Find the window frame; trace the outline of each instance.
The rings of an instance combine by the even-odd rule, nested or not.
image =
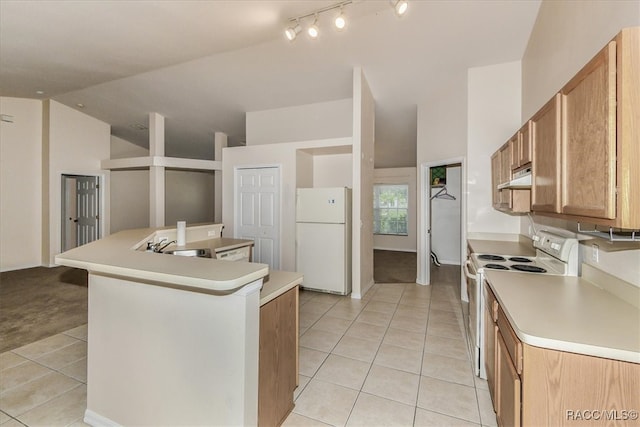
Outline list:
[[[380,236],[389,236],[408,237],[409,228],[409,195],[410,187],[408,183],[387,183],[382,182],[373,184],[373,234]],[[401,198],[395,197],[391,206],[380,206],[380,195],[383,191],[379,190],[380,187],[396,187],[404,192],[404,205]],[[386,218],[392,217],[396,220],[390,220],[389,223],[395,223],[395,231],[388,229],[388,223],[384,232],[382,231],[383,225],[382,212],[386,212]],[[394,211],[395,215],[389,215]]]

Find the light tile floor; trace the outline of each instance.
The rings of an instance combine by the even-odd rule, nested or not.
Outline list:
[[[410,426],[496,426],[496,421],[486,383],[472,374],[461,310],[455,287],[460,285],[438,281],[428,287],[412,284],[377,284],[360,300],[306,291],[300,293],[300,384],[295,393],[296,406],[284,426],[374,426],[387,425]],[[0,425],[4,427],[23,426],[84,426],[82,419],[86,405],[86,345],[87,329],[85,325],[11,351],[0,354]]]
[[[24,426],[84,426],[83,418],[86,407],[86,384],[87,326],[83,325],[60,334],[55,335],[17,349],[0,354],[0,427]]]
[[[414,284],[377,284],[360,300],[302,290],[300,297],[300,369],[299,386],[295,393],[295,407],[283,426],[392,426],[495,426],[496,422],[486,382],[475,377],[472,372],[461,308],[456,287],[460,285],[439,280],[427,287]]]

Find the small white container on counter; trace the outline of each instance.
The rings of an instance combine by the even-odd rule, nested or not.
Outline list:
[[[177,224],[176,238],[176,242],[177,246],[184,246],[186,243],[186,221],[178,221]]]

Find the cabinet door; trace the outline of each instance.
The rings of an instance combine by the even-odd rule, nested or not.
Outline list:
[[[519,137],[518,166],[524,166],[532,161],[532,155],[531,132],[531,122],[530,120],[518,131]]]
[[[500,193],[497,187],[500,183],[500,171],[501,167],[500,156],[500,152],[498,151],[493,154],[491,158],[491,174],[492,196],[492,204],[494,208],[498,208],[500,204]]]
[[[532,210],[539,212],[549,212],[560,213],[561,151],[561,95],[557,94],[546,105],[541,108],[531,120],[532,145],[533,151],[532,176]]]
[[[520,134],[516,133],[509,141],[511,158],[511,163],[510,168],[513,170],[517,169],[520,165]]]
[[[511,143],[507,142],[500,150],[500,161],[501,165],[500,170],[500,182],[501,184],[509,182],[511,179]],[[510,210],[512,202],[511,193],[511,189],[500,189],[500,204],[499,208],[503,210]]]
[[[511,179],[511,149],[513,142],[514,137],[517,142],[517,133],[511,140],[501,147],[500,151],[501,167],[500,183],[508,183]]]
[[[519,427],[521,424],[521,382],[507,350],[506,346],[501,333],[497,333],[497,374],[496,381],[498,404],[498,410],[497,415],[499,425],[507,427],[508,426]]]
[[[496,394],[495,380],[496,368],[496,343],[497,327],[494,322],[491,313],[490,302],[487,300],[484,309],[484,335],[485,337],[484,360],[488,385],[493,405],[494,411],[498,413],[498,400]]]
[[[258,406],[258,426],[269,426],[280,425],[293,408],[293,395],[297,382],[297,348],[298,326],[297,320],[298,306],[298,286],[292,289],[264,305],[260,309],[259,367]]]
[[[616,44],[613,40],[601,51],[561,90],[563,131],[562,138],[562,213],[589,217],[611,219],[615,218],[616,147]]]

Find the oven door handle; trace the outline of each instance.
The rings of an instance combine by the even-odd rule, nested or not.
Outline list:
[[[469,269],[470,264],[470,260],[466,260],[463,266],[464,271],[467,278],[475,280],[477,279],[476,275],[474,275],[470,274]]]

